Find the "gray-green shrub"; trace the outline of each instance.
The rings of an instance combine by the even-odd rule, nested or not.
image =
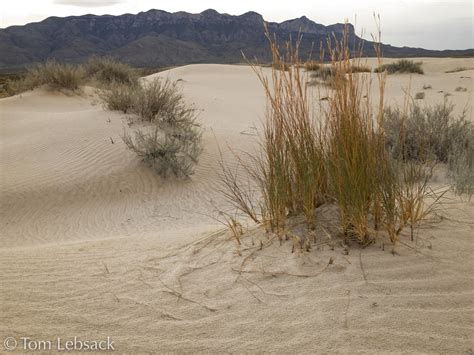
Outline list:
[[[140,88],[136,90],[135,101],[132,110],[143,120],[151,122],[157,118],[157,116],[162,116],[166,114],[171,114],[177,107],[181,107],[184,99],[181,92],[177,87],[177,83],[166,79],[157,78],[148,82],[144,82]]]
[[[434,160],[445,163],[447,163],[450,152],[458,146],[466,144],[469,139],[471,123],[465,120],[464,115],[457,119],[453,117],[453,113],[454,105],[446,102],[432,106],[422,107],[416,103],[412,103],[407,113],[397,108],[388,107],[385,112],[384,124],[385,124],[386,143],[392,154],[396,158],[400,158],[404,160],[415,160],[419,161]]]
[[[135,104],[136,100],[136,96],[140,93],[142,89],[138,83],[134,84],[122,84],[112,83],[106,88],[108,89],[98,90],[98,96],[102,101],[106,109],[114,111],[121,111],[125,113],[129,113],[133,108]]]
[[[134,152],[147,164],[161,176],[166,178],[171,175],[178,177],[187,177],[193,174],[195,165],[202,150],[201,140],[202,132],[200,124],[196,122],[197,114],[196,109],[185,102],[181,92],[175,83],[165,79],[158,78],[149,82],[125,85],[114,84],[110,90],[104,90],[101,95],[106,108],[135,114],[139,120],[132,127],[130,131],[126,131],[123,136],[123,140],[128,148]]]
[[[454,105],[446,102],[429,107],[422,107],[415,103],[410,106],[408,112],[404,112],[397,108],[386,108],[384,120],[385,142],[393,158],[402,161],[413,161],[423,163],[429,161],[448,163],[449,172],[454,180],[454,185],[456,193],[467,193],[471,196],[474,191],[474,131],[473,124],[465,119],[465,113],[458,118],[453,117]]]
[[[155,121],[133,131],[124,133],[123,140],[129,149],[133,151],[158,174],[165,178],[171,175],[178,177],[188,177],[194,173],[194,168],[202,151],[201,139],[202,131],[200,126],[196,121],[196,113],[195,109],[187,106],[182,102],[173,110],[168,111],[159,116]]]

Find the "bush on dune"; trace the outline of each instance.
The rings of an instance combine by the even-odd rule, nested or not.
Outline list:
[[[146,82],[141,85],[135,98],[135,102],[133,108],[133,112],[146,121],[151,121],[156,120],[157,116],[162,117],[163,115],[172,114],[174,110],[182,104],[184,99],[182,93],[178,88],[176,82],[172,82],[168,80],[158,78],[150,81]]]
[[[64,89],[73,91],[78,89],[83,82],[84,72],[82,68],[74,65],[52,61],[45,62],[47,63],[37,65],[36,67],[28,71],[25,80],[30,82],[33,87],[44,85],[53,90],[60,90]]]
[[[195,108],[186,104],[181,93],[175,83],[157,78],[135,90],[131,110],[140,118],[142,125],[131,132],[124,132],[123,139],[128,148],[136,153],[146,163],[150,166],[161,176],[166,178],[171,175],[178,177],[188,177],[194,173],[194,167],[202,150],[201,141],[202,130],[196,120],[197,112]]]
[[[111,58],[101,58],[95,57],[90,59],[83,65],[86,77],[90,80],[95,80],[103,85],[108,86],[112,84],[133,84],[137,82],[138,78],[136,72],[129,66],[123,63],[117,61]]]
[[[134,86],[138,81],[138,77],[134,69],[125,64],[121,63],[110,58],[93,58],[82,65],[78,65],[56,62],[54,59],[37,65],[31,68],[22,76],[6,82],[4,86],[4,90],[7,95],[15,95],[35,88],[44,85],[49,89],[55,91],[67,90],[68,91],[77,91],[82,84],[89,83],[93,85],[98,84],[102,87],[109,88],[113,90],[118,88],[118,85],[123,85]]]
[[[7,88],[9,94],[12,95],[18,94],[44,85],[48,89],[54,91],[60,91],[64,90],[69,91],[77,91],[82,83],[83,84],[84,73],[83,69],[79,66],[57,62],[53,60],[50,60],[27,70],[26,74],[20,78],[9,82]]]
[[[457,145],[450,153],[448,164],[451,174],[454,180],[454,188],[456,193],[460,195],[465,193],[470,199],[474,193],[474,128],[471,124],[470,131],[470,136],[468,140],[466,140],[464,144]]]
[[[387,72],[390,74],[400,73],[404,73],[425,74],[421,67],[423,62],[415,62],[411,60],[401,59],[391,64],[384,64],[375,69],[374,72],[378,73],[379,72]]]
[[[136,98],[142,90],[141,86],[138,83],[130,84],[110,83],[106,89],[98,90],[98,96],[102,101],[106,109],[114,111],[121,111],[125,113],[129,113],[135,106]]]
[[[112,84],[108,90],[101,90],[100,95],[106,108],[133,114],[137,117],[138,121],[134,122],[129,130],[124,132],[123,140],[128,148],[134,152],[159,175],[165,178],[173,175],[177,177],[186,178],[194,173],[194,168],[202,151],[201,140],[202,131],[200,125],[196,122],[197,114],[196,109],[185,102],[183,96],[176,83],[165,79],[157,78],[147,82],[127,84]]]
[[[453,117],[454,106],[446,101],[445,102],[431,106],[422,107],[416,103],[412,103],[409,108],[408,112],[404,112],[398,108],[387,108],[385,112],[385,117],[384,121],[387,146],[394,158],[402,158],[405,160],[413,160],[422,162],[430,160],[447,163],[452,152],[459,151],[461,147],[469,145],[472,134],[472,124],[466,120],[464,115],[458,118]],[[402,133],[403,139],[399,138]]]
[[[128,148],[134,152],[160,176],[166,178],[172,175],[186,178],[194,173],[194,168],[202,151],[201,142],[201,133],[200,126],[193,120],[183,119],[183,117],[178,117],[181,121],[179,126],[160,127],[155,125],[151,125],[147,127],[138,129],[131,133],[124,133],[123,139]]]
[[[454,188],[456,193],[471,196],[474,192],[474,125],[465,119],[465,113],[457,118],[453,116],[454,105],[444,101],[443,103],[432,106],[421,107],[415,103],[410,104],[408,112],[404,112],[398,108],[387,108],[385,112],[384,126],[387,147],[394,160],[401,161],[408,161],[422,163],[430,162],[447,164],[449,173],[454,178]]]

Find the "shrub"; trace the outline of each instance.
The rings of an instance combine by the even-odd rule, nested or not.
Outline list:
[[[464,114],[455,119],[452,114],[454,106],[446,102],[434,106],[422,108],[416,104],[412,104],[407,114],[397,109],[388,108],[385,113],[385,129],[387,146],[395,160],[422,163],[429,161],[447,163],[450,175],[454,178],[454,188],[456,193],[460,194],[467,193],[470,197],[474,192],[474,129],[472,123],[466,120]]]
[[[145,121],[153,121],[158,114],[172,114],[176,107],[181,106],[183,101],[183,95],[177,87],[177,83],[164,79],[157,78],[148,82],[143,83],[135,96],[135,100],[132,111]]]
[[[430,85],[425,85],[427,84],[423,85],[423,90],[433,89],[432,88],[432,86]]]
[[[132,84],[124,84],[112,83],[106,88],[108,89],[99,90],[98,93],[99,98],[102,100],[106,109],[116,111],[121,111],[125,113],[128,113],[133,110],[136,102],[136,98],[143,90],[138,83]]]
[[[461,86],[457,87],[456,87],[455,91],[458,92],[467,92],[467,88],[463,87],[459,87]]]
[[[372,71],[371,68],[365,65],[352,65],[351,72],[354,73],[368,72],[369,74]]]
[[[473,123],[465,120],[463,115],[452,124],[450,138],[452,141],[449,152],[448,161],[448,166],[451,174],[454,180],[454,189],[457,194],[467,194],[470,199],[474,192],[474,127]]]
[[[423,62],[415,62],[411,60],[401,59],[394,63],[381,65],[373,71],[376,72],[382,72],[386,71],[390,74],[399,73],[406,73],[425,74],[421,67]]]
[[[134,70],[126,64],[119,62],[111,58],[99,58],[95,57],[88,60],[84,65],[85,75],[90,80],[95,80],[106,86],[113,84],[132,84],[136,83],[138,78]]]
[[[419,92],[415,94],[415,99],[424,99],[425,97],[425,93],[423,92]]]
[[[0,74],[0,98],[10,96],[20,92],[20,88],[18,88],[18,83],[22,82],[26,73],[6,73],[4,74]]]
[[[60,63],[53,61],[48,61],[27,70],[25,74],[13,79],[8,80],[5,84],[4,87],[5,92],[9,95],[13,95],[30,90],[40,86],[45,85],[48,89],[56,91],[65,90],[72,91],[76,91],[83,82],[84,72],[81,68],[70,64]]]
[[[77,90],[83,81],[84,75],[84,71],[80,67],[69,64],[61,63],[54,61],[50,61],[36,66],[28,71],[24,79],[24,87],[33,88],[38,86],[45,85],[52,90],[60,90],[64,89],[73,91]]]
[[[181,107],[172,112],[168,112],[161,118],[159,123],[151,124],[147,127],[135,130],[133,133],[124,133],[123,139],[128,148],[134,152],[159,175],[165,178],[171,175],[178,177],[188,177],[194,173],[194,165],[198,162],[198,158],[202,151],[201,142],[201,132],[200,125],[195,122],[195,109],[185,107]]]
[[[457,194],[468,194],[469,200],[474,193],[474,132],[471,124],[470,139],[462,145],[457,145],[451,152],[449,158],[449,168],[454,181],[454,189]]]
[[[162,117],[173,115],[178,107],[183,107],[183,95],[177,87],[177,83],[164,79],[157,78],[148,82],[140,83],[119,84],[115,83],[111,84],[108,89],[99,91],[99,95],[107,109],[121,111],[125,113],[134,113],[143,121],[151,122],[156,119],[160,120]]]
[[[133,151],[146,163],[150,166],[161,176],[166,178],[171,175],[179,177],[187,177],[194,173],[193,169],[202,150],[201,145],[201,126],[196,122],[197,112],[195,108],[186,104],[181,93],[175,83],[158,78],[142,85],[138,84],[112,84],[109,90],[104,90],[99,93],[107,109],[119,110],[136,114],[140,120],[137,128],[124,132],[123,140],[128,148]]]
[[[386,108],[385,113],[384,125],[387,146],[393,157],[397,159],[408,160],[413,160],[421,162],[431,160],[447,163],[450,153],[457,150],[459,146],[465,146],[470,139],[471,123],[465,120],[464,115],[457,119],[455,119],[452,114],[454,106],[446,102],[430,107],[421,107],[414,103],[409,107],[408,112],[403,112],[397,108]]]

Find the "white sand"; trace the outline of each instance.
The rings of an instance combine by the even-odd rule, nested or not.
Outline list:
[[[126,148],[120,138],[125,122],[123,115],[104,111],[91,96],[71,97],[39,90],[0,100],[0,338],[28,336],[37,340],[77,337],[95,339],[111,336],[120,352],[154,351],[255,352],[437,352],[460,353],[474,349],[474,257],[474,202],[463,202],[454,197],[445,204],[442,214],[452,219],[435,218],[417,233],[417,251],[405,246],[385,246],[383,252],[379,243],[363,250],[354,245],[347,256],[337,244],[333,251],[327,244],[309,253],[290,253],[291,243],[270,246],[248,258],[249,250],[237,256],[235,244],[211,216],[214,212],[212,202],[219,204],[220,196],[215,190],[218,168],[218,141],[231,165],[233,155],[226,153],[228,144],[233,150],[248,149],[254,144],[254,128],[263,117],[265,100],[259,82],[248,66],[190,65],[159,74],[181,82],[186,98],[202,110],[200,118],[205,128],[205,151],[192,181],[178,182],[160,180]],[[411,76],[412,93],[420,91],[424,83],[432,85],[423,102],[436,102],[444,97],[439,91],[449,92],[458,112],[472,103],[472,70],[449,74],[443,72],[461,66],[474,67],[474,59],[426,59],[424,76]],[[387,94],[389,102],[403,102],[403,88],[408,85],[409,75],[389,76]],[[334,217],[330,209],[319,212],[330,228]],[[244,242],[261,238],[256,230]],[[454,92],[457,86],[467,87],[469,92]]]

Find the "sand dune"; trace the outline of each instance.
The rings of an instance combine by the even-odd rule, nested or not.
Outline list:
[[[291,253],[291,244],[274,244],[255,254],[244,248],[240,257],[232,239],[213,218],[213,204],[220,204],[220,198],[215,189],[219,156],[218,141],[230,165],[233,158],[228,149],[250,149],[255,143],[255,130],[264,114],[265,98],[257,79],[248,66],[191,65],[156,74],[180,81],[186,98],[202,111],[200,117],[204,127],[205,151],[191,181],[162,181],[126,149],[120,137],[126,124],[124,115],[105,111],[97,103],[91,88],[86,88],[84,95],[69,97],[40,89],[0,101],[0,338],[28,336],[38,340],[79,337],[86,339],[112,338],[120,352],[243,352],[405,352],[471,352],[474,347],[474,258],[474,203],[451,196],[441,212],[419,231],[416,243],[394,247],[380,242],[365,249],[353,245],[347,256],[340,245],[322,244],[310,253]],[[444,97],[439,91],[449,92],[458,112],[468,106],[468,118],[472,120],[472,70],[448,74],[443,72],[461,66],[474,67],[473,59],[439,59],[425,58],[425,76],[411,76],[412,92],[420,91],[424,84],[432,85],[423,102],[437,102]],[[389,102],[403,102],[403,88],[407,86],[410,75],[394,75],[389,78],[387,92]],[[331,229],[335,211],[323,208],[319,212],[326,229]],[[249,245],[263,236],[262,231],[254,230],[243,241]],[[468,87],[467,93],[453,91],[458,86]]]

